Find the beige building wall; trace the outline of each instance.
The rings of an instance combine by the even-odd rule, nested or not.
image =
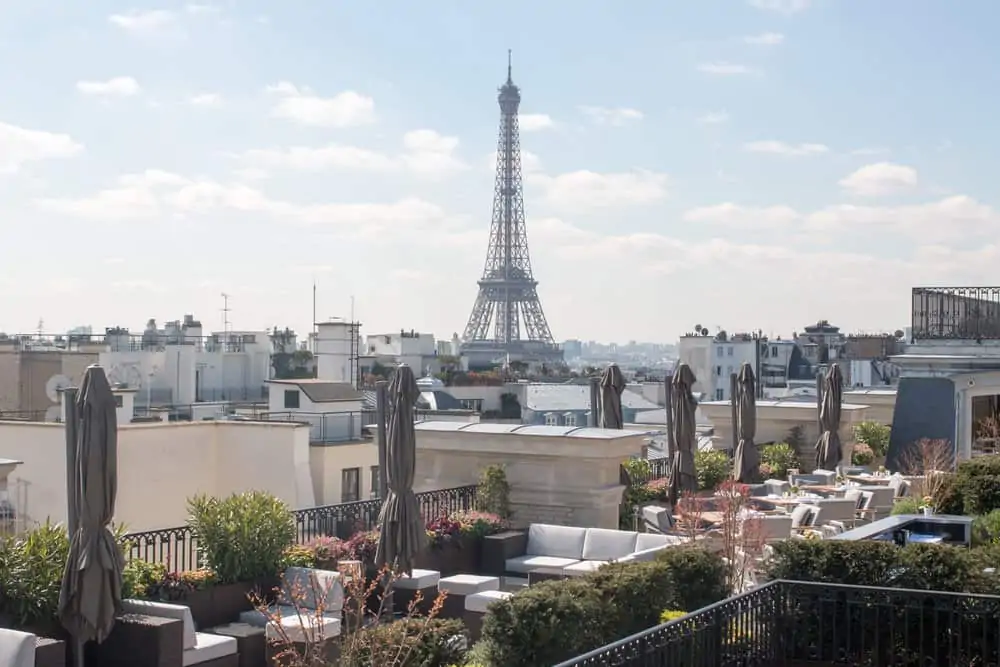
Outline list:
[[[0,341],[0,414],[19,410],[20,398],[19,355],[16,351],[15,345],[11,342]]]
[[[313,507],[316,503],[311,474],[308,426],[291,423],[240,422],[217,421],[137,424],[119,427],[119,483],[115,521],[126,525],[133,532],[184,525],[187,517],[187,498],[199,494],[222,496],[249,490],[260,490],[272,493],[294,508]],[[64,430],[61,424],[30,422],[0,422],[0,457],[23,461],[10,476],[11,483],[20,480],[25,489],[25,506],[16,508],[31,521],[40,522],[47,518],[61,522],[66,520],[66,476]]]
[[[51,401],[46,392],[46,386],[50,378],[56,375],[64,375],[73,383],[79,383],[87,366],[98,362],[97,351],[19,351],[12,343],[0,343],[0,412],[36,413],[32,418],[43,419],[45,410],[59,403]]]
[[[310,447],[310,469],[315,498],[317,505],[331,505],[343,502],[343,484],[344,470],[354,468],[360,469],[360,500],[366,500],[372,497],[372,491],[377,485],[377,471],[372,469],[378,465],[378,454],[377,445],[372,441],[349,443],[315,444]],[[373,471],[376,477],[374,485],[372,479]]]

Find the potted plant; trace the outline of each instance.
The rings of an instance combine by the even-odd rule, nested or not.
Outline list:
[[[799,496],[800,492],[800,488],[796,485],[792,485],[790,488],[790,495],[794,497],[795,497]]]
[[[201,625],[209,627],[235,621],[241,612],[253,609],[250,593],[258,592],[267,597],[277,585],[289,549],[295,544],[296,532],[294,515],[283,501],[267,493],[253,491],[222,498],[199,496],[189,500],[189,524],[195,536],[201,560],[214,574],[214,582],[206,588],[211,591],[212,613]]]
[[[932,496],[924,496],[920,508],[924,516],[933,516],[935,512],[934,504],[934,500]]]

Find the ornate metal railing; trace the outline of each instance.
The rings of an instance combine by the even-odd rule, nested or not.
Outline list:
[[[969,340],[1000,339],[1000,287],[917,287],[912,289],[912,329],[911,336],[913,340]]]
[[[670,458],[648,459],[649,468],[647,472],[630,472],[623,463],[620,468],[620,476],[621,484],[625,485],[640,486],[650,481],[669,477],[670,463]]]
[[[962,667],[970,665],[996,665],[1000,659],[1000,597],[903,589],[860,587],[811,582],[776,581],[562,663],[557,667],[646,667],[672,665],[691,667],[754,667],[814,664]]]
[[[356,533],[375,528],[382,503],[380,498],[304,509],[294,510],[298,544],[304,544],[319,536],[333,536],[345,539]],[[163,564],[172,570],[180,571],[195,569],[200,566],[197,538],[189,526],[182,526],[125,535],[129,545],[128,557]],[[473,485],[425,492],[416,494],[424,519],[429,520],[456,512],[474,509],[477,487]]]

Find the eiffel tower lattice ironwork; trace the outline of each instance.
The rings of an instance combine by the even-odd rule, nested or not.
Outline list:
[[[508,52],[508,78],[499,91],[498,100],[501,111],[496,163],[495,187],[489,245],[482,278],[478,281],[479,291],[463,336],[465,349],[490,349],[501,355],[505,353],[510,357],[562,357],[555,344],[541,305],[531,267],[525,221],[518,116],[521,92],[512,79],[510,56]]]

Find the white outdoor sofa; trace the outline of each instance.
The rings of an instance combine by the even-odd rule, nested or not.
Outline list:
[[[527,531],[510,531],[485,538],[483,549],[483,563],[486,573],[493,576],[525,577],[535,569],[558,570],[569,576],[584,574],[612,561],[625,562],[652,560],[660,550],[685,543],[687,539],[682,536],[541,524],[531,524]]]
[[[0,628],[0,667],[35,667],[36,639],[34,634],[8,629]]]
[[[239,663],[237,639],[230,637],[206,633],[196,632],[190,608],[186,606],[154,601],[127,599],[123,601],[123,612],[127,614],[139,614],[147,616],[169,618],[179,620],[183,622],[182,666],[187,667],[198,664],[204,667],[237,667]]]

